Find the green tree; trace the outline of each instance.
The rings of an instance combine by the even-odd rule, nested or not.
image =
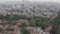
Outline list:
[[[22,29],[21,34],[31,34],[29,33],[31,32],[26,29]]]
[[[2,28],[0,28],[0,32],[2,32]]]
[[[55,34],[60,34],[60,12],[59,10],[58,15],[55,20],[54,22],[55,22],[54,26],[55,24],[54,32],[55,30]]]
[[[50,24],[51,23],[47,20],[43,18],[32,18],[30,21],[30,25],[39,27],[42,26],[40,27],[45,26],[46,26]]]
[[[21,27],[23,28],[28,26],[27,25],[26,23],[25,23],[20,23],[22,24],[18,26]]]

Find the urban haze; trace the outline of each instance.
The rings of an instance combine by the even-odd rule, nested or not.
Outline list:
[[[60,1],[58,0],[0,0],[0,34],[60,34]]]

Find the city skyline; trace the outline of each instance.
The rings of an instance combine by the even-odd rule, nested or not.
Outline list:
[[[37,2],[45,2],[43,1],[50,2],[59,2],[60,4],[60,0],[24,0],[26,1]],[[0,0],[0,2],[11,1],[23,1],[21,0]]]

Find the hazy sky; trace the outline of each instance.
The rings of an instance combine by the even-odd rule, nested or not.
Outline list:
[[[28,0],[34,2],[46,1],[58,2],[60,2],[60,0]],[[20,0],[0,0],[0,2],[5,1],[22,1]]]
[[[30,0],[33,1],[49,1],[56,2],[60,2],[60,0]]]

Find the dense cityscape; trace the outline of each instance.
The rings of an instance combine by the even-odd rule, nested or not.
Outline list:
[[[56,2],[35,2],[21,1],[20,2],[18,1],[16,2],[9,2],[11,3],[8,2],[4,3],[0,3],[0,34],[60,34],[60,21],[59,23],[60,17],[60,4]]]

